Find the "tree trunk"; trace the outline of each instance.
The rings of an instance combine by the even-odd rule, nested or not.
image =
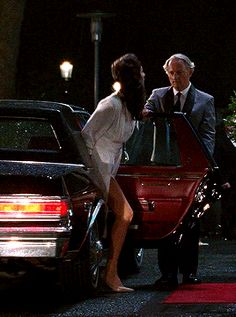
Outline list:
[[[16,84],[17,62],[20,41],[20,37],[21,25],[23,17],[25,5],[25,0],[0,0],[0,99],[15,98],[16,94]]]

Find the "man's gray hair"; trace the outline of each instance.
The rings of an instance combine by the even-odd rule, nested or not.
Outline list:
[[[171,60],[175,59],[179,59],[183,60],[187,67],[191,68],[189,69],[194,69],[195,67],[194,61],[193,63],[186,55],[179,53],[175,54],[174,54],[169,58],[168,58],[163,66],[163,67],[166,73],[168,70],[168,66]]]

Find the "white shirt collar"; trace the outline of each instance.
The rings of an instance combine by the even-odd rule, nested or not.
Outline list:
[[[180,91],[182,95],[186,97],[187,94],[190,88],[191,84],[191,81],[188,86],[186,87],[188,88],[183,89],[185,90]],[[179,91],[177,91],[174,87],[173,90],[175,97],[176,95]]]

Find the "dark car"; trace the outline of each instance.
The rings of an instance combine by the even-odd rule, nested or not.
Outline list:
[[[98,222],[105,225],[105,206],[101,189],[95,170],[91,168],[90,158],[80,134],[80,130],[88,118],[88,114],[84,109],[53,102],[34,101],[0,100],[0,270],[16,272],[38,266],[53,270],[56,274],[58,283],[63,291],[70,293],[74,288],[85,291],[94,289],[98,285],[100,265],[103,250],[98,226]],[[100,227],[101,233],[104,228]]]

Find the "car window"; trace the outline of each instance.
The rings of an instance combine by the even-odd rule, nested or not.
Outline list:
[[[88,114],[90,113],[79,111],[81,112],[77,111],[74,111],[76,121],[77,125],[81,131],[88,120],[90,115]]]
[[[123,151],[122,160],[121,164],[132,165],[150,165],[167,166],[171,165],[175,166],[180,165],[180,153],[177,142],[176,133],[172,119],[168,118],[161,117],[154,120],[149,120],[145,122],[137,122],[132,136],[125,145]]]
[[[16,119],[9,118],[0,119],[0,149],[22,150],[23,151],[31,150],[45,150],[60,151],[60,145],[58,141],[52,126],[47,120],[25,119],[16,118]]]

